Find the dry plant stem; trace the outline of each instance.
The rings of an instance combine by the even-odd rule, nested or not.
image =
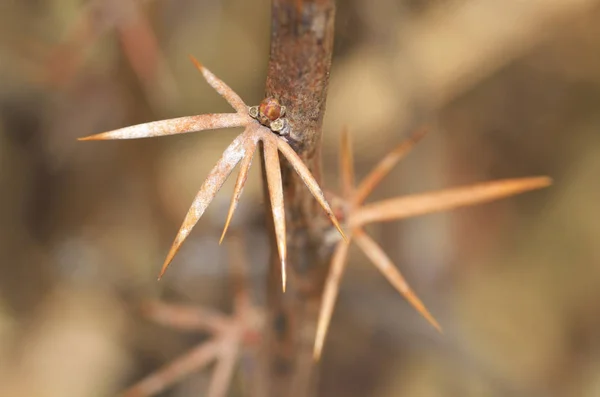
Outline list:
[[[335,304],[344,271],[352,237],[352,234],[348,242],[342,242],[338,244],[333,255],[329,272],[323,295],[323,300],[319,315],[320,319],[317,328],[313,354],[313,357],[318,360],[320,357],[331,318],[332,317]]]
[[[268,330],[267,345],[263,348],[266,355],[269,389],[267,395],[280,397],[313,395],[314,379],[311,375],[313,363],[311,357],[322,286],[331,254],[331,247],[324,246],[324,234],[330,226],[304,187],[304,182],[292,172],[292,167],[284,161],[282,165],[282,174],[286,207],[288,245],[287,260],[289,276],[287,293],[282,294],[275,274],[279,265],[275,250],[272,255],[268,306]],[[266,86],[266,96],[277,98],[288,110],[287,118],[295,143],[294,150],[315,177],[316,182],[320,182],[320,161],[321,129],[324,112],[333,44],[334,0],[272,0],[271,49]],[[273,237],[273,247],[277,246]]]
[[[240,170],[235,184],[234,191],[225,224],[219,243],[220,244],[222,243],[225,236],[242,193],[250,168],[256,147],[253,145],[248,145],[251,146],[246,148],[246,152],[240,164]]]

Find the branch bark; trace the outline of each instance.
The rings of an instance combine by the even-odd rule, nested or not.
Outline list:
[[[282,169],[288,236],[288,289],[284,295],[281,290],[279,263],[274,235],[271,236],[272,246],[268,287],[268,320],[264,347],[268,396],[304,396],[313,395],[316,382],[312,352],[322,289],[332,250],[325,242],[324,235],[332,227],[304,184],[284,160]],[[322,127],[333,47],[335,7],[334,0],[272,0],[272,22],[271,49],[266,86],[266,95],[277,99],[287,107],[287,118],[296,142],[294,148],[321,185],[320,157],[321,151]],[[274,225],[269,218],[266,225]]]

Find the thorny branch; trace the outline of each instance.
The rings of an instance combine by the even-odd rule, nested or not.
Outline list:
[[[312,352],[321,291],[331,252],[324,242],[324,236],[330,226],[321,216],[299,178],[295,176],[288,163],[282,162],[282,175],[288,223],[288,254],[289,288],[284,295],[278,287],[276,255],[272,254],[269,291],[266,349],[269,396],[312,395],[314,385]],[[320,160],[321,130],[325,106],[333,45],[333,31],[335,7],[334,0],[272,0],[271,49],[266,86],[266,96],[278,99],[288,110],[287,117],[297,153],[320,183]]]
[[[196,197],[163,264],[162,275],[186,238],[237,164],[240,168],[221,241],[225,234],[241,195],[256,148],[260,146],[263,162],[263,177],[272,228],[272,256],[269,274],[269,299],[262,349],[262,377],[257,382],[268,387],[263,396],[306,396],[315,394],[313,350],[316,358],[320,355],[346,261],[349,244],[353,240],[391,284],[436,328],[440,327],[378,244],[361,229],[367,223],[394,220],[488,201],[549,185],[550,179],[543,177],[499,181],[462,188],[392,199],[367,205],[362,203],[391,169],[414,145],[423,134],[418,134],[399,146],[384,158],[361,184],[355,187],[349,136],[342,134],[342,197],[335,197],[342,208],[337,208],[350,232],[349,239],[345,236],[319,185],[321,133],[333,43],[334,0],[273,0],[272,41],[266,88],[267,96],[259,106],[248,107],[236,93],[197,61],[193,60],[209,84],[235,109],[236,113],[199,115],[147,123],[95,135],[82,140],[130,139],[168,135],[244,125],[245,129],[229,146],[209,174]],[[159,392],[189,372],[217,359],[209,396],[222,396],[226,393],[244,334],[257,323],[248,324],[246,316],[230,319],[205,310],[192,315],[174,307],[169,310],[154,307],[154,318],[179,328],[203,330],[213,334],[213,338],[131,388],[126,396],[146,396]],[[247,295],[241,287],[235,295],[236,314],[252,309]],[[290,287],[287,294],[281,293],[280,279],[286,287],[286,266],[290,271]],[[341,236],[337,243],[326,236],[336,227]],[[280,152],[286,159],[280,162]]]
[[[277,116],[273,121],[268,118],[274,114],[266,104],[275,104],[279,108],[278,115],[286,113],[274,98],[265,98],[258,107],[248,107],[234,91],[191,56],[191,59],[206,80],[237,112],[229,114],[205,114],[151,122],[127,127],[82,138],[80,140],[103,140],[148,138],[222,128],[244,126],[245,130],[232,141],[211,171],[198,192],[168,253],[159,275],[160,279],[191,232],[194,227],[238,163],[242,163],[221,240],[225,235],[243,189],[256,147],[261,143],[264,149],[263,156],[267,171],[267,194],[270,199],[272,218],[274,226],[276,243],[281,272],[282,292],[286,287],[286,259],[287,255],[286,226],[279,152],[281,152],[333,224],[344,238],[344,234],[321,189],[310,171],[287,142],[286,137],[278,134],[288,135],[287,120]],[[275,126],[279,132],[274,131]]]

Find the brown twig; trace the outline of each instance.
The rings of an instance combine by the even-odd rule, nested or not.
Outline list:
[[[264,348],[267,361],[269,396],[301,396],[312,395],[314,386],[312,348],[322,286],[331,254],[324,237],[330,227],[303,188],[304,182],[294,174],[289,164],[283,162],[281,167],[288,224],[288,269],[290,273],[288,290],[283,295],[277,284],[277,253],[272,254],[270,279],[269,286],[267,344]],[[321,174],[320,161],[321,129],[325,106],[333,45],[333,32],[335,5],[333,0],[272,0],[271,47],[266,86],[267,96],[277,98],[287,109],[287,117],[292,136],[297,143],[294,148],[319,183]]]

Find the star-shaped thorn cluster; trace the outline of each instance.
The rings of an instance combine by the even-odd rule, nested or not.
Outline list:
[[[293,149],[279,133],[290,128],[289,123],[283,121],[284,111],[273,112],[273,98],[268,98],[262,102],[270,105],[249,108],[235,92],[195,59],[190,57],[208,83],[235,109],[237,113],[207,114],[184,117],[140,124],[82,138],[79,140],[101,140],[145,138],[230,127],[245,127],[244,131],[233,140],[211,171],[201,187],[188,212],[162,267],[159,277],[160,279],[182,244],[237,164],[241,163],[221,241],[225,234],[243,190],[256,148],[262,141],[267,182],[271,204],[278,251],[281,263],[282,285],[285,292],[286,278],[286,236],[285,213],[279,154],[280,151],[299,175],[345,240],[344,234],[320,187],[308,168]],[[262,108],[269,114],[259,114]]]
[[[373,203],[363,204],[368,196],[397,163],[403,158],[426,133],[427,127],[419,130],[408,139],[400,144],[382,159],[360,184],[356,187],[350,136],[345,128],[342,132],[340,160],[342,195],[334,198],[334,205],[341,212],[340,219],[345,222],[350,233],[347,239],[338,242],[333,254],[323,294],[314,349],[314,359],[320,358],[344,270],[351,241],[355,241],[359,248],[394,287],[398,292],[404,296],[417,311],[423,315],[432,326],[441,332],[441,327],[412,289],[390,259],[379,245],[363,231],[363,226],[370,223],[391,221],[448,210],[461,207],[479,204],[549,186],[552,181],[547,177],[535,177],[500,180],[463,187],[393,198]]]
[[[256,355],[264,322],[264,316],[261,310],[256,307],[251,298],[247,282],[247,266],[243,256],[245,251],[238,237],[231,239],[230,266],[234,289],[233,314],[229,316],[206,308],[153,302],[145,304],[143,308],[144,314],[156,323],[184,331],[195,331],[210,335],[207,339],[189,351],[140,381],[123,392],[120,397],[148,397],[159,394],[186,376],[199,371],[211,364],[215,363],[208,391],[206,397],[226,397],[237,362],[246,353],[256,367],[258,359]],[[249,381],[256,377],[249,376]]]

